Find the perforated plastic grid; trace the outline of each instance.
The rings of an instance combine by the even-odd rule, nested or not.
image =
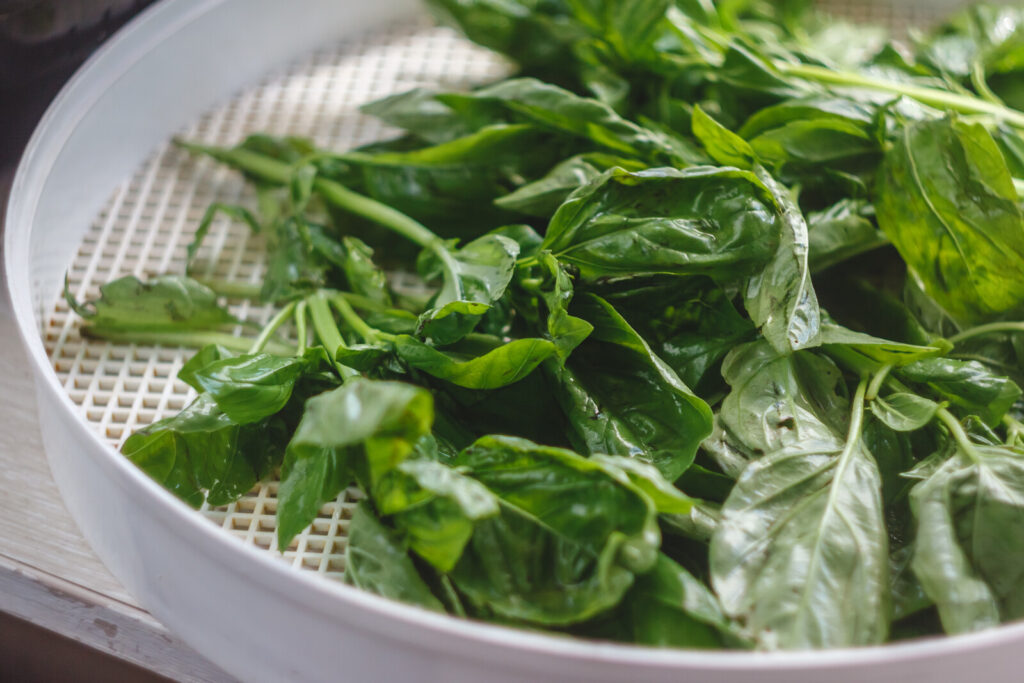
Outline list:
[[[965,3],[960,0],[818,0],[817,5],[826,12],[857,22],[869,23],[890,28],[897,35],[903,35],[909,28],[926,26],[937,18],[943,16]]]
[[[416,87],[457,89],[499,78],[508,66],[499,58],[466,42],[449,29],[431,27],[422,19],[353,41],[323,49],[243,92],[181,132],[183,138],[214,144],[234,144],[253,132],[309,137],[323,148],[342,150],[382,138],[393,132],[357,111],[359,104]],[[129,273],[141,278],[184,271],[186,248],[205,210],[212,202],[253,203],[254,198],[239,176],[208,160],[197,159],[167,144],[114,193],[105,209],[96,217],[67,272],[70,290],[78,299],[96,297],[99,285]],[[117,449],[134,430],[178,412],[194,398],[194,391],[175,376],[192,351],[176,348],[115,344],[81,337],[77,315],[72,315],[60,296],[45,326],[44,341],[58,377],[85,419]],[[282,556],[293,565],[336,577],[343,576],[347,524],[360,492],[350,489],[322,508],[311,527],[297,537]],[[259,285],[263,271],[261,237],[251,235],[246,227],[217,219],[198,257],[199,276]],[[277,480],[261,483],[239,501],[227,506],[201,509],[208,519],[248,542],[277,555],[275,528]],[[855,3],[829,0],[820,4],[856,19],[871,18],[899,29],[909,21],[920,23],[933,15],[941,0],[919,3]],[[240,319],[264,323],[271,310],[234,300],[231,311]]]

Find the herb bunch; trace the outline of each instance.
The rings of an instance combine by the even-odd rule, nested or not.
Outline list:
[[[365,494],[348,531],[346,580],[361,588],[432,610],[589,637],[673,647],[793,649],[867,645],[932,633],[963,633],[1024,616],[1024,208],[1024,9],[975,7],[907,48],[873,30],[829,23],[795,0],[432,0],[431,5],[468,37],[515,60],[517,76],[464,93],[408,92],[365,107],[406,134],[343,154],[314,148],[305,140],[257,135],[230,149],[178,143],[242,171],[257,189],[258,208],[214,204],[197,230],[192,257],[218,213],[246,222],[267,237],[267,270],[262,288],[176,276],[111,281],[96,301],[77,303],[85,334],[116,340],[200,347],[178,376],[200,394],[183,412],[132,434],[122,452],[192,506],[227,504],[279,469],[277,535],[282,550],[345,488],[355,483]],[[254,339],[232,336],[224,296],[275,303],[278,312]],[[393,290],[388,271],[417,272],[430,291],[424,295]]]

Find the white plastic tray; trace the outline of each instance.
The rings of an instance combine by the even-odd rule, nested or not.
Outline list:
[[[240,179],[206,161],[196,161],[166,145],[173,134],[227,145],[256,130],[310,136],[323,146],[341,149],[377,138],[387,132],[355,111],[357,104],[423,84],[451,88],[498,77],[504,64],[446,30],[428,27],[411,0],[273,2],[268,0],[178,0],[158,4],[112,42],[67,87],[41,124],[16,177],[7,218],[6,259],[17,318],[36,372],[45,445],[56,480],[74,517],[103,560],[141,603],[204,655],[243,680],[328,680],[369,676],[371,680],[620,680],[769,681],[858,680],[972,680],[978,668],[1014,681],[1024,628],[1019,625],[969,637],[855,651],[774,655],[673,652],[580,642],[450,619],[372,597],[313,574],[337,577],[344,571],[344,537],[355,491],[342,494],[280,558],[273,549],[276,482],[266,482],[236,504],[196,514],[154,484],[115,451],[132,429],[179,410],[192,395],[175,377],[188,352],[83,341],[57,294],[66,271],[76,296],[93,296],[98,285],[122,274],[148,275],[182,269],[185,244],[208,203],[246,199]],[[212,276],[255,283],[261,278],[260,248],[244,228],[220,222],[201,256]],[[922,19],[927,8],[956,2],[891,4],[829,3],[857,17],[872,16],[898,27]],[[266,312],[238,307],[237,314],[259,320]]]

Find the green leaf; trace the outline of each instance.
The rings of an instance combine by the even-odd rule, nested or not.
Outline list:
[[[220,214],[232,220],[246,223],[254,233],[260,233],[261,225],[254,215],[245,207],[220,203],[213,203],[207,209],[197,228],[192,241],[188,245],[186,249],[186,263],[190,267],[194,260],[195,256],[208,233],[213,222]]]
[[[944,340],[938,340],[931,346],[904,344],[853,331],[831,322],[825,322],[822,328],[821,341],[826,348],[840,346],[846,347],[880,365],[892,365],[900,367],[925,359],[934,358],[948,353],[952,350],[950,344]]]
[[[873,214],[869,204],[862,200],[843,199],[823,211],[808,214],[807,218],[809,233],[809,262],[812,273],[818,273],[867,252],[889,244],[888,238],[880,231],[868,216]]]
[[[994,626],[1005,620],[1015,620],[1024,616],[1024,574],[1021,569],[1024,564],[1024,466],[1024,452],[1003,447],[975,446],[973,456],[958,449],[937,471],[914,488],[911,499],[917,524],[916,547],[912,567],[929,597],[937,604],[946,633],[964,633]]]
[[[640,126],[622,117],[607,105],[595,99],[581,97],[567,90],[529,77],[508,80],[465,94],[438,96],[443,103],[464,114],[489,108],[502,110],[517,120],[526,121],[545,128],[566,133],[592,142],[612,152],[651,161],[686,161],[678,158],[677,146],[667,135]]]
[[[447,236],[477,236],[488,229],[510,222],[513,216],[494,202],[513,188],[540,176],[556,163],[579,149],[580,144],[575,138],[530,124],[494,123],[462,137],[425,148],[401,151],[357,151],[341,155],[337,159],[351,169],[357,180],[342,179],[344,184],[358,183],[365,194],[419,221],[439,234]]]
[[[994,373],[980,363],[949,358],[930,358],[917,361],[898,369],[897,374],[902,380],[925,385],[943,399],[978,416],[989,426],[997,425],[1022,394],[1021,389],[1012,380]]]
[[[303,357],[283,357],[265,353],[224,358],[215,360],[192,372],[198,390],[206,392],[228,418],[239,424],[255,422],[280,411],[289,401],[296,382],[303,374],[321,371],[330,367],[329,359],[322,346],[307,350]]]
[[[695,105],[693,110],[692,127],[693,133],[716,162],[724,166],[732,166],[743,169],[750,169],[758,160],[757,154],[746,140],[724,127],[705,112],[699,105]]]
[[[455,464],[500,498],[501,515],[480,521],[457,566],[450,575],[457,588],[473,604],[503,618],[550,625],[578,623],[618,604],[633,582],[635,573],[648,571],[656,561],[659,536],[652,503],[644,494],[605,468],[574,453],[508,437],[484,437],[460,454]]]
[[[326,236],[324,228],[313,224],[299,216],[286,216],[275,224],[269,236],[267,269],[260,295],[262,301],[279,302],[295,298],[327,285],[332,262],[331,248],[337,248],[334,240]]]
[[[934,602],[929,598],[911,568],[911,563],[916,549],[912,542],[903,547],[893,550],[890,557],[890,569],[893,621],[896,622],[934,606]]]
[[[697,541],[708,545],[716,530],[720,519],[720,515],[717,508],[705,502],[697,501],[693,505],[689,513],[685,515],[663,514],[658,518],[665,533],[674,536],[679,536]],[[728,482],[730,491],[734,482],[730,478]]]
[[[539,256],[539,265],[545,281],[541,286],[541,295],[548,312],[546,323],[547,334],[555,345],[559,360],[563,363],[569,356],[593,331],[593,325],[582,319],[568,313],[574,294],[573,282],[566,270],[550,252],[542,252]]]
[[[1024,214],[1005,159],[989,133],[980,124],[969,124],[956,118],[922,122],[906,126],[887,155],[879,180],[878,217],[880,225],[924,287],[925,291],[956,318],[968,322],[985,320],[1020,309],[1024,303],[1024,270],[1019,266],[1024,256]]]
[[[385,597],[439,612],[445,612],[443,605],[431,592],[426,583],[419,574],[398,534],[385,526],[374,516],[368,503],[359,502],[350,522],[347,535],[345,581],[354,586]]]
[[[502,0],[430,0],[430,5],[440,12],[441,18],[456,25],[472,41],[508,56],[525,68],[560,75],[573,64],[571,47],[576,40],[584,36],[585,32],[576,22],[570,21],[564,3],[544,0],[530,0],[509,2]]]
[[[282,469],[277,511],[278,545],[282,550],[312,521],[323,504],[334,499],[360,472],[371,485],[409,456],[418,440],[430,431],[433,418],[433,400],[426,390],[403,383],[366,380],[356,377],[339,388],[308,400],[300,423],[288,446]]]
[[[680,565],[660,552],[657,563],[651,572],[639,577],[624,601],[624,610],[635,642],[642,645],[694,649],[712,649],[749,647],[740,636],[737,627],[724,615],[716,597],[707,587]]]
[[[584,452],[635,457],[654,465],[668,481],[674,481],[692,464],[698,445],[711,432],[712,416],[710,408],[685,385],[611,305],[594,295],[586,295],[572,311],[594,325],[594,332],[574,352],[564,367],[548,366],[558,382],[557,396],[572,426],[574,440]]]
[[[387,306],[391,306],[391,298],[385,273],[373,261],[374,250],[356,237],[345,236],[340,240],[344,250],[345,258],[340,264],[343,271],[350,291],[363,296],[374,302]]]
[[[634,458],[597,454],[590,457],[591,462],[597,462],[610,472],[619,473],[634,486],[650,498],[659,514],[689,514],[695,502],[664,478],[657,468]]]
[[[699,278],[682,282],[673,281],[648,287],[633,287],[622,293],[611,292],[606,297],[651,345],[656,354],[666,362],[684,382],[700,395],[717,390],[721,380],[718,366],[726,354],[737,346],[755,338],[757,332],[749,319],[737,310],[727,292],[709,281]]]
[[[628,59],[645,55],[658,35],[657,29],[664,19],[666,11],[671,4],[669,0],[568,0],[576,19],[601,40],[608,43],[622,58]]]
[[[384,345],[353,344],[340,346],[335,353],[334,357],[337,362],[363,373],[368,373],[378,368],[390,355],[390,349]]]
[[[760,53],[755,45],[743,38],[738,38],[731,41],[727,47],[722,64],[714,69],[716,77],[723,81],[743,95],[761,104],[773,103],[783,98],[799,98],[810,94],[808,87],[798,80],[782,75],[767,56]]]
[[[734,282],[761,271],[778,248],[778,217],[773,203],[756,177],[745,171],[702,167],[683,170],[662,168],[633,173],[613,168],[572,194],[552,217],[543,245],[563,262],[577,267],[584,283],[608,277],[637,277],[647,275],[708,275],[720,282]]]
[[[903,393],[895,393],[884,398],[879,397],[871,402],[870,409],[875,416],[891,429],[901,432],[909,432],[918,430],[931,423],[940,407],[938,403],[915,394]]]
[[[448,302],[442,306],[429,309],[419,316],[416,322],[416,330],[417,334],[442,346],[455,343],[470,333],[477,327],[484,315],[493,309],[490,304],[470,301],[459,300]]]
[[[846,168],[851,166],[850,161],[880,152],[878,144],[874,139],[872,127],[876,108],[844,99],[816,96],[786,101],[760,111],[750,118],[739,131],[739,135],[748,140],[753,153],[765,164],[773,168],[785,167],[792,172],[794,166],[808,167],[807,173],[820,173],[824,167]]]
[[[150,476],[193,507],[198,507],[205,501],[213,506],[223,505],[234,501],[249,491],[282,457],[288,434],[278,420],[269,420],[247,425],[238,425],[221,411],[208,395],[201,395],[181,412],[172,417],[152,424],[132,434],[122,446],[122,453]]]
[[[821,315],[810,272],[808,226],[798,206],[788,190],[782,186],[762,168],[758,167],[756,171],[758,177],[770,191],[781,212],[781,231],[778,249],[764,270],[750,279],[744,294],[744,303],[754,323],[760,327],[763,335],[780,352],[812,348],[821,344]]]
[[[745,469],[722,509],[722,518],[711,543],[711,582],[727,614],[743,619],[763,647],[789,649],[844,647],[882,643],[888,634],[888,539],[881,496],[881,479],[876,464],[860,439],[860,408],[856,406],[851,433],[845,442],[834,434],[831,448],[823,443],[800,443],[769,452]]]
[[[841,439],[836,435],[844,432],[847,418],[846,403],[837,393],[842,374],[832,361],[809,352],[779,354],[765,340],[737,347],[727,356],[721,372],[731,388],[716,416],[718,439],[725,439],[726,444],[714,444],[716,437],[703,445],[718,459],[720,447],[732,444],[746,460],[791,448],[815,449],[824,452],[834,451],[841,447]],[[719,464],[727,474],[738,475],[744,466],[720,460]]]
[[[645,168],[644,164],[608,154],[591,153],[572,157],[560,163],[539,179],[521,186],[512,192],[495,200],[496,204],[503,208],[546,219],[551,216],[572,192],[591,181],[609,168],[620,167],[632,171],[639,171]]]
[[[411,367],[448,382],[470,389],[497,389],[518,382],[531,373],[542,362],[557,352],[556,346],[550,341],[537,338],[519,339],[487,349],[480,355],[475,354],[481,350],[464,343],[441,351],[405,334],[394,339],[395,352],[402,361]]]
[[[236,353],[218,344],[208,344],[202,348],[187,361],[178,372],[178,379],[200,392],[204,391],[196,379],[196,373],[215,361],[236,357]]]
[[[488,234],[457,250],[450,250],[440,263],[431,263],[442,275],[442,286],[432,303],[430,309],[420,317],[419,334],[440,344],[449,344],[459,340],[473,329],[490,306],[502,298],[513,276],[520,245],[510,238],[497,234]]]
[[[873,122],[876,113],[874,108],[852,100],[827,96],[815,96],[811,97],[785,101],[777,105],[762,109],[748,119],[737,133],[745,139],[754,139],[771,131],[776,130],[794,121],[801,121],[823,119],[840,121],[858,125],[865,128]]]
[[[423,140],[435,144],[444,143],[469,134],[473,131],[471,125],[449,107],[436,99],[436,93],[422,88],[412,90],[383,98],[361,106],[359,111],[374,116],[393,126],[407,130]]]
[[[499,515],[499,505],[494,495],[480,483],[439,462],[423,459],[408,459],[383,476],[373,490],[373,499],[382,515],[389,516],[394,524],[403,531],[412,549],[442,572],[450,572],[457,563],[479,520]]]
[[[146,333],[209,329],[215,329],[237,322],[229,312],[218,305],[216,294],[207,287],[186,277],[162,276],[143,282],[133,276],[126,276],[103,285],[100,289],[101,298],[80,304],[66,290],[65,295],[71,308],[83,318],[85,325],[84,332],[100,336],[119,333]]]

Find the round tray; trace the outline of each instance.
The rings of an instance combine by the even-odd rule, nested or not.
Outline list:
[[[194,512],[147,478],[116,451],[131,430],[179,410],[192,395],[174,376],[189,352],[83,340],[59,295],[65,276],[77,297],[95,295],[97,285],[120,275],[182,271],[185,245],[209,202],[247,200],[239,178],[167,146],[173,135],[228,145],[255,131],[309,136],[322,146],[342,149],[388,134],[356,111],[357,104],[416,86],[461,87],[500,76],[506,68],[501,60],[461,40],[451,31],[431,27],[413,0],[342,1],[172,0],[151,8],[96,55],[67,86],[38,128],[15,178],[6,220],[6,265],[17,321],[35,371],[45,449],[67,506],[100,557],[142,604],[198,651],[242,680],[310,681],[368,677],[372,680],[515,681],[521,680],[778,682],[888,680],[971,681],[982,667],[988,675],[1014,681],[1024,625],[969,636],[850,651],[766,654],[684,652],[586,642],[458,620],[387,601],[343,585],[345,531],[357,491],[343,493],[283,555],[273,550],[276,482],[265,482],[234,505]],[[218,222],[200,256],[208,275],[256,284],[261,276],[260,246],[242,227]],[[829,2],[826,6],[900,27],[924,17],[926,3],[880,4]],[[269,312],[237,306],[236,315],[260,321]]]

